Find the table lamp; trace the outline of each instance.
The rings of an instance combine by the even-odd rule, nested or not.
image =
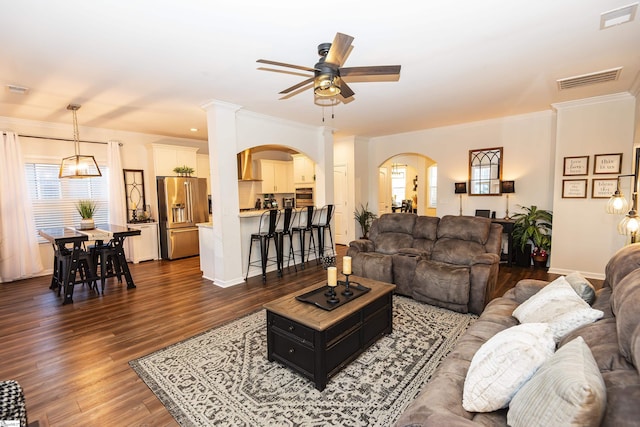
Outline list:
[[[515,193],[515,186],[514,181],[501,181],[501,193],[507,194],[506,213],[504,219],[510,219],[509,216],[509,194],[514,193]]]
[[[467,187],[466,182],[457,182],[459,183],[455,183],[455,194],[459,194],[460,203],[459,214],[461,217],[462,215],[462,194],[466,194],[467,192]]]

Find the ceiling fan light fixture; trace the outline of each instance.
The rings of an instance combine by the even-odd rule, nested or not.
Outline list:
[[[314,92],[317,96],[324,97],[331,97],[339,95],[341,91],[340,86],[340,76],[330,73],[322,73],[315,77],[314,84]]]

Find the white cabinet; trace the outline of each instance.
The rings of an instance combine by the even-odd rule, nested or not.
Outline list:
[[[145,223],[127,224],[129,228],[141,230],[141,235],[127,237],[125,241],[128,245],[126,252],[127,260],[136,263],[148,260],[156,260],[160,258],[159,253],[159,226],[157,222]]]
[[[293,180],[295,184],[311,184],[315,182],[315,163],[310,159],[306,156],[298,154],[296,155],[292,155],[293,159],[293,173],[294,177]]]
[[[176,167],[181,166],[187,166],[194,169],[192,176],[198,176],[198,162],[196,153],[199,148],[191,147],[187,147],[159,144],[152,144],[155,177],[156,176],[176,176],[177,174],[172,170]]]
[[[260,167],[262,183],[262,193],[293,193],[294,189],[292,177],[292,171],[293,167],[292,163],[293,162],[261,159],[260,162]]]

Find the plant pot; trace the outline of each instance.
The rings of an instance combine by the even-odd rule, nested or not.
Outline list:
[[[532,255],[533,263],[534,261],[534,266],[538,268],[545,268],[547,267],[548,255]]]
[[[81,219],[80,224],[80,230],[91,230],[95,228],[95,226],[94,219],[90,218],[91,219]]]

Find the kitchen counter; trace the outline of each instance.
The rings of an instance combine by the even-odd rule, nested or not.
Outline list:
[[[269,209],[261,209],[259,210],[253,210],[243,211],[239,212],[239,216],[240,218],[259,217],[263,213]]]
[[[268,209],[261,209],[257,210],[253,210],[243,211],[239,212],[239,217],[242,218],[259,217],[266,211],[268,211]],[[306,208],[295,208],[298,212]],[[280,208],[278,209],[282,209],[284,208]]]

